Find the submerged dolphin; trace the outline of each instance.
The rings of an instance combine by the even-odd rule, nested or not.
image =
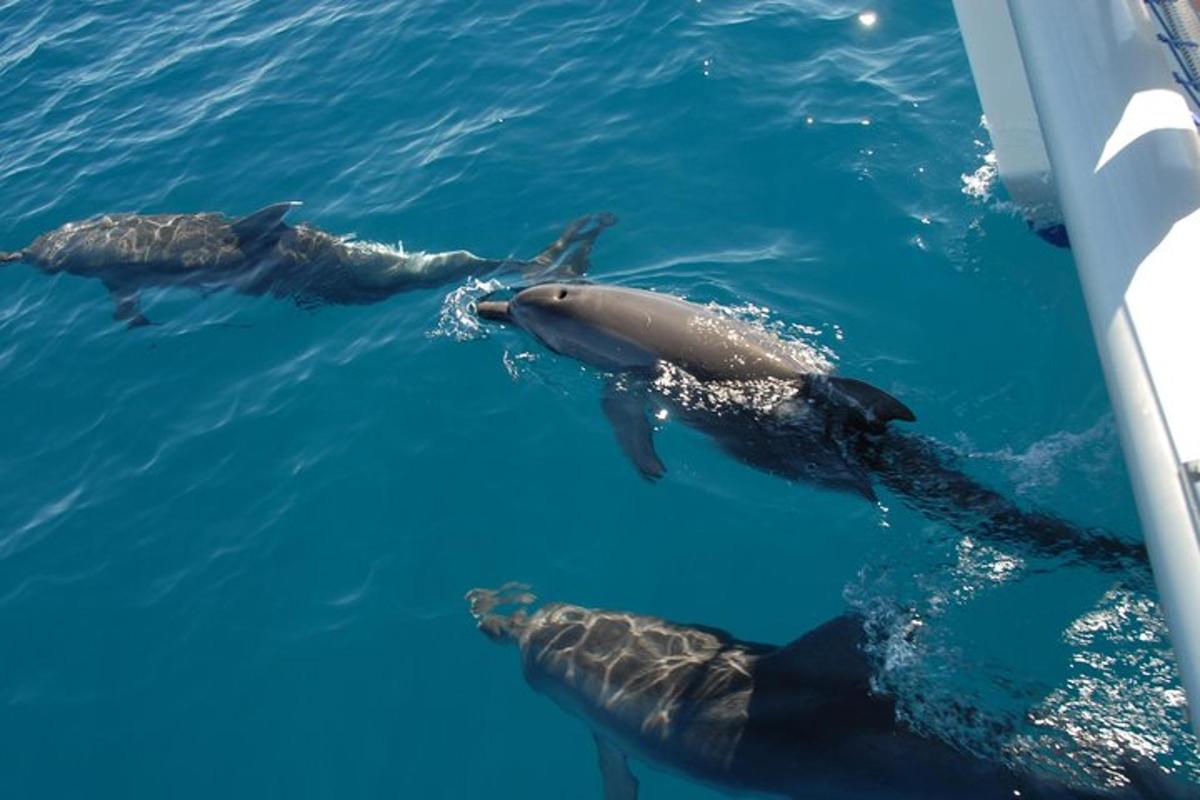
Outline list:
[[[1128,769],[1131,786],[1120,790],[1078,788],[962,752],[941,741],[913,731],[897,719],[894,698],[873,692],[862,618],[851,614],[833,619],[783,647],[743,641],[716,627],[677,624],[657,617],[556,603],[528,612],[536,598],[522,585],[510,584],[497,591],[477,589],[466,595],[481,630],[496,642],[518,644],[526,682],[590,726],[597,746],[605,800],[636,800],[639,786],[626,761],[631,757],[732,793],[823,800],[838,798],[893,800],[1083,800],[1181,797],[1180,790],[1157,767],[1139,764]],[[501,606],[518,606],[509,613],[496,612]]]
[[[946,465],[937,446],[929,440],[888,430],[889,421],[914,421],[913,411],[889,394],[862,381],[834,376],[792,344],[756,327],[671,295],[610,285],[546,283],[519,291],[511,300],[483,300],[476,304],[479,316],[515,325],[529,332],[552,350],[609,372],[602,405],[620,445],[642,476],[656,481],[666,470],[654,447],[649,407],[654,403],[710,436],[723,450],[751,466],[785,478],[850,491],[875,501],[873,482],[877,478],[921,512],[970,532],[1033,547],[1044,553],[1082,557],[1106,567],[1119,568],[1145,561],[1144,548],[1102,533],[1085,531],[1048,515],[1024,512],[1011,502]]]
[[[409,289],[431,286],[501,269],[518,269],[535,276],[583,274],[594,238],[616,218],[605,212],[575,219],[555,242],[530,261],[481,258],[463,250],[438,253],[407,253],[385,246],[338,237],[305,224],[289,226],[283,218],[298,203],[286,201],[235,219],[216,213],[154,215],[118,214],[70,223],[42,235],[21,251],[0,254],[0,263],[26,260],[48,273],[62,272],[101,279],[115,300],[114,318],[134,326],[148,324],[138,305],[138,290],[150,286],[228,287],[247,294],[293,298],[300,305],[373,303]]]

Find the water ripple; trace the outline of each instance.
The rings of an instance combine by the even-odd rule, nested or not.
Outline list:
[[[519,332],[481,327],[471,304],[505,282],[481,279],[395,297],[376,305],[305,312],[274,299],[162,289],[142,293],[153,328],[125,330],[101,284],[12,263],[0,268],[0,694],[20,729],[0,777],[19,796],[171,793],[228,794],[217,775],[235,776],[245,794],[303,793],[347,775],[414,795],[477,796],[493,788],[471,782],[525,762],[464,718],[502,718],[514,742],[555,744],[550,717],[528,716],[524,694],[488,685],[457,598],[499,571],[562,586],[561,596],[697,618],[713,613],[791,637],[799,608],[834,610],[838,586],[851,579],[851,599],[897,630],[882,681],[906,694],[913,723],[965,748],[1105,779],[1120,746],[1192,775],[1198,763],[1153,592],[959,536],[896,507],[886,511],[753,474],[676,425],[662,431],[675,478],[647,488],[624,466],[598,409],[595,374],[549,354]],[[795,342],[821,361],[899,388],[930,436],[959,441],[958,454],[991,482],[1073,519],[1136,523],[1071,259],[1031,237],[997,182],[964,54],[949,5],[876,3],[873,26],[858,19],[869,6],[845,0],[654,1],[650,0],[297,0],[188,0],[172,4],[0,0],[0,250],[15,250],[64,222],[117,211],[249,211],[285,199],[305,200],[304,219],[338,234],[502,257],[533,255],[574,215],[611,208],[622,222],[597,241],[590,278],[684,295]],[[453,770],[465,742],[481,760],[479,770]],[[731,530],[757,537],[730,562]],[[331,729],[348,747],[307,751]],[[728,587],[715,610],[697,584]],[[396,714],[427,721],[417,742]],[[1070,737],[1082,743],[1077,761],[1060,756]],[[511,790],[533,797],[553,776]],[[575,753],[548,752],[546,763],[571,764]],[[237,718],[239,737],[209,735]]]

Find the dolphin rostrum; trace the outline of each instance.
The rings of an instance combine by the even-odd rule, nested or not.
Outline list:
[[[582,361],[609,373],[602,405],[622,450],[645,479],[658,480],[666,471],[653,443],[654,426],[648,413],[657,404],[656,418],[677,417],[711,437],[727,453],[756,468],[788,479],[848,491],[875,502],[874,480],[882,482],[920,512],[971,533],[979,533],[1050,554],[1078,557],[1115,570],[1146,561],[1144,548],[1101,532],[1085,531],[1046,514],[1029,513],[946,464],[942,449],[929,440],[889,429],[890,421],[915,421],[914,412],[890,394],[860,380],[836,376],[802,347],[747,323],[668,294],[610,285],[578,283],[544,283],[519,291],[509,300],[482,299],[475,308],[481,317],[519,326],[556,352]]]
[[[589,725],[597,746],[605,800],[637,800],[639,783],[627,764],[630,757],[728,792],[810,800],[963,800],[1080,800],[1197,797],[1150,763],[1132,761],[1126,768],[1129,785],[1120,789],[1074,787],[1006,764],[972,755],[930,736],[917,733],[897,718],[894,698],[872,690],[872,665],[863,650],[866,637],[860,615],[838,616],[783,647],[740,640],[721,629],[675,623],[657,617],[556,603],[529,610],[536,600],[525,585],[510,584],[498,590],[475,589],[466,595],[481,630],[496,642],[517,644],[526,682]]]
[[[278,203],[237,219],[218,213],[144,215],[114,214],[70,223],[40,236],[20,252],[0,253],[0,262],[28,261],[48,273],[63,272],[102,280],[115,301],[114,318],[134,326],[149,324],[139,309],[138,289],[154,286],[228,287],[247,294],[293,298],[300,306],[374,303],[403,290],[430,286],[502,269],[521,270],[531,277],[578,276],[586,270],[589,253],[597,235],[616,220],[608,213],[588,215],[572,222],[558,239],[531,261],[481,258],[463,250],[435,253],[413,252],[332,235],[306,224],[288,225],[283,218],[298,202]]]

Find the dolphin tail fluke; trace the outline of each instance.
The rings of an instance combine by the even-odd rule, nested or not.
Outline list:
[[[23,251],[18,251],[10,252],[0,251],[0,264],[10,263],[20,261],[25,257]]]
[[[481,631],[494,641],[506,644],[516,642],[529,617],[529,607],[538,601],[535,595],[531,592],[529,585],[517,582],[509,582],[495,590],[480,588],[473,589],[466,594],[465,598],[468,602],[470,611]],[[513,606],[513,610],[507,613],[500,609]]]
[[[892,420],[915,421],[915,415],[905,404],[886,392],[860,380],[830,376],[822,379],[822,387],[830,398],[839,405],[849,409],[868,427],[881,427]]]
[[[617,222],[616,216],[610,212],[600,212],[582,216],[569,224],[558,239],[525,265],[523,272],[526,279],[539,280],[560,279],[584,276],[590,266],[590,254],[596,239],[604,230]]]

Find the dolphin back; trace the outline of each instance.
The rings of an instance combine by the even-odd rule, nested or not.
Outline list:
[[[553,350],[605,369],[643,372],[656,363],[677,367],[700,382],[787,381],[803,387],[808,398],[839,411],[858,427],[880,428],[892,420],[915,421],[915,415],[906,405],[882,390],[858,380],[827,375],[819,363],[809,359],[794,344],[757,327],[676,296],[641,289],[599,284],[578,285],[545,284],[520,291],[508,304],[490,302],[478,307],[482,317],[518,323]]]
[[[204,267],[235,260],[240,254],[237,239],[229,233],[227,221],[222,215],[208,213],[169,215],[108,215],[80,222],[69,223],[38,237],[23,253],[44,269],[65,271],[80,274],[93,274],[122,265],[139,265],[144,268],[181,269]]]

